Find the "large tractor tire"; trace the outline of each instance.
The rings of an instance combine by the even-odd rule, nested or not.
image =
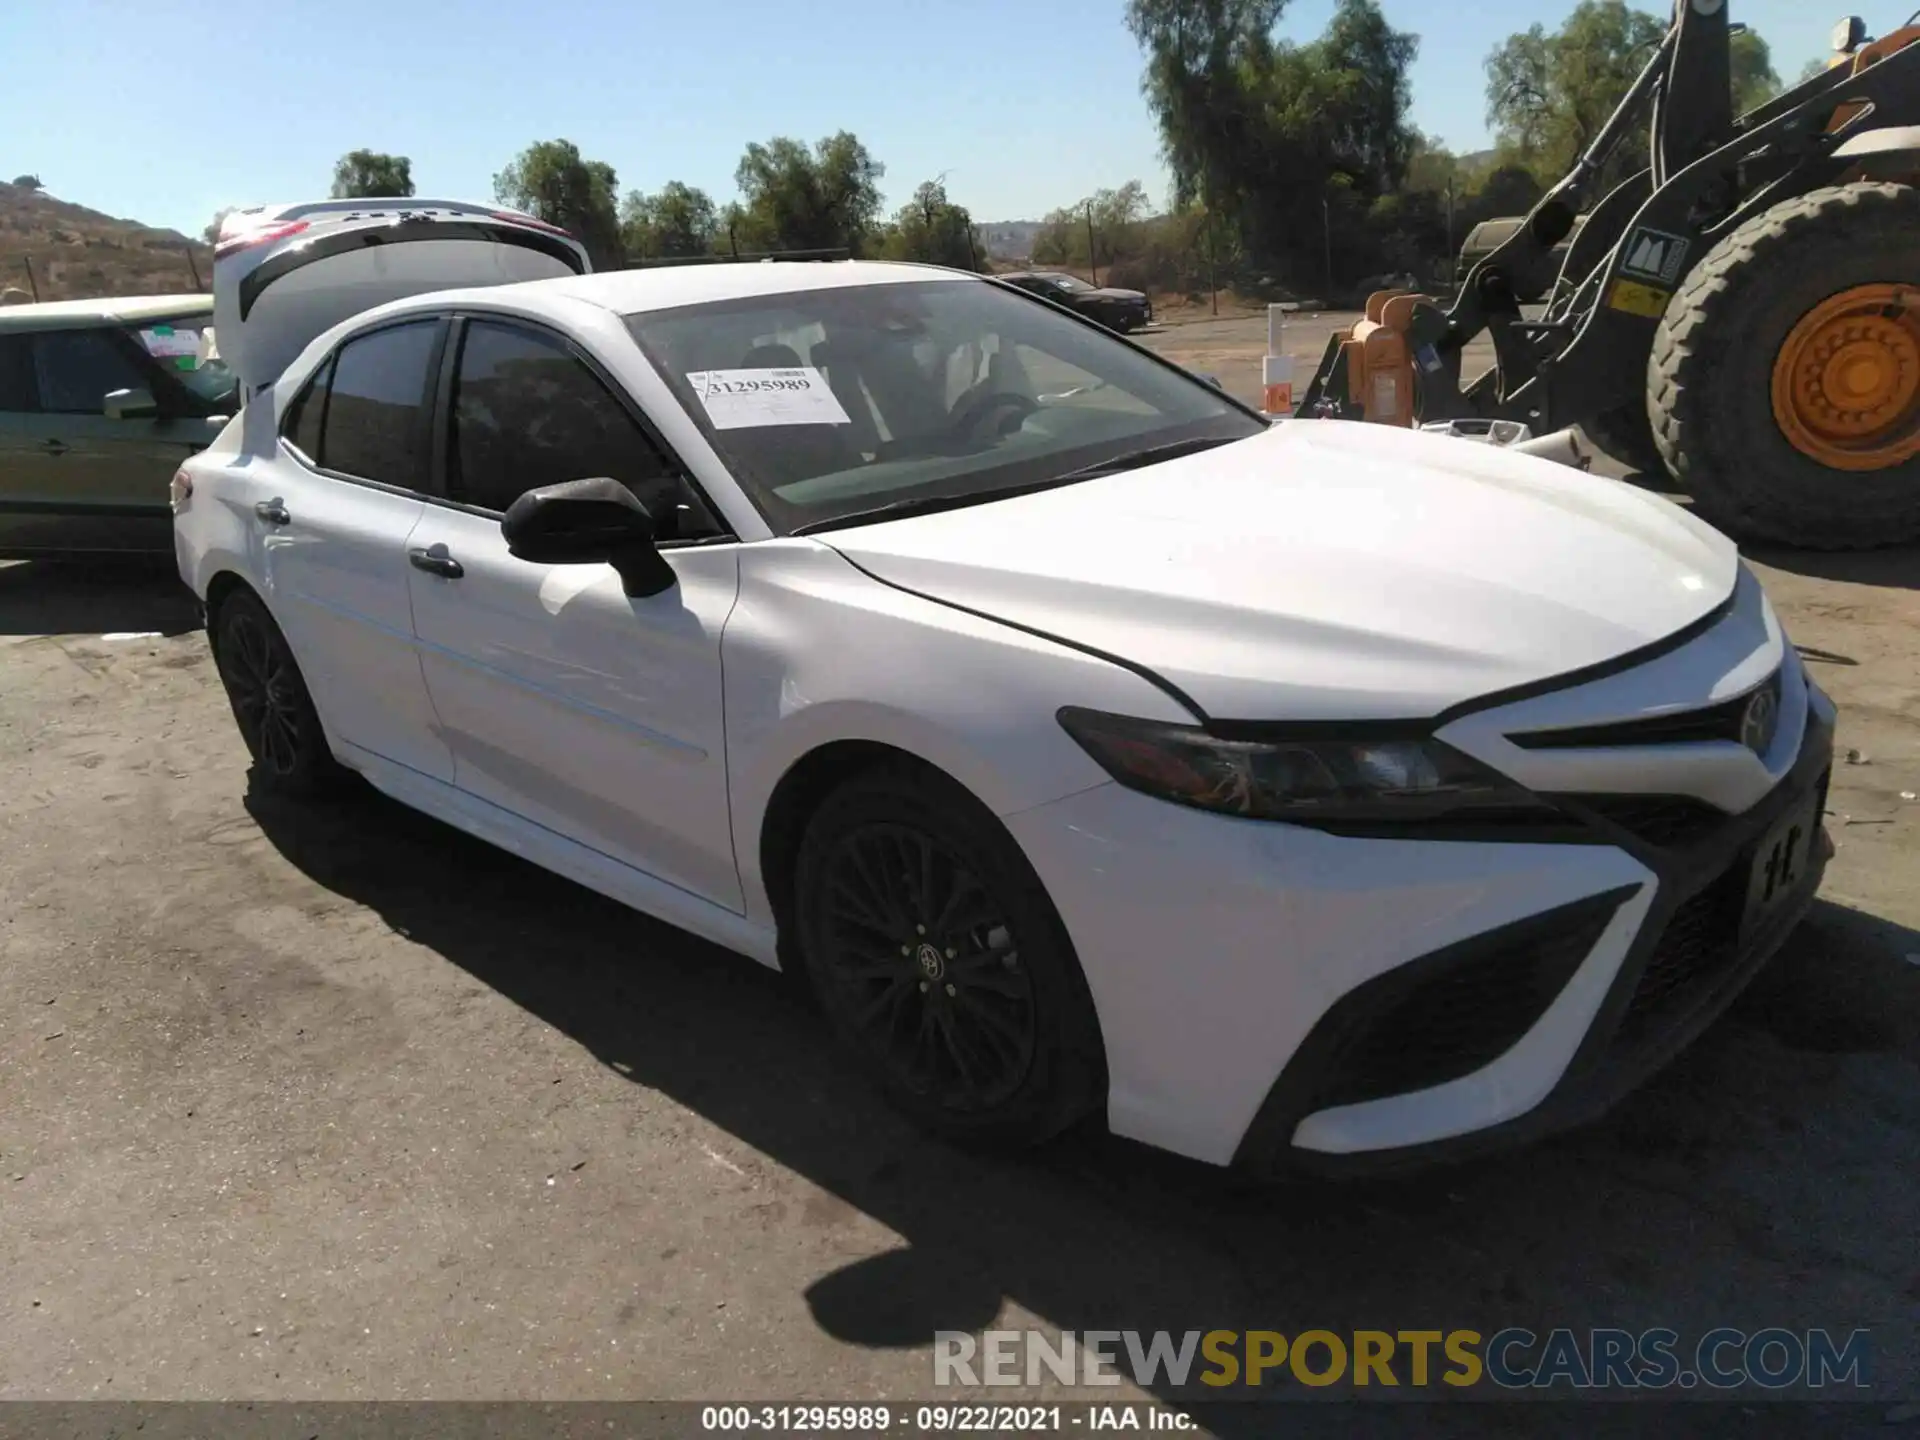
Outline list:
[[[1739,539],[1832,550],[1872,548],[1920,539],[1920,192],[1900,184],[1864,183],[1817,190],[1755,216],[1720,241],[1688,276],[1660,323],[1649,360],[1649,407],[1655,439],[1680,488],[1691,495],[1701,516]]]

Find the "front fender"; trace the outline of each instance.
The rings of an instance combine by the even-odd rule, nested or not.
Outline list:
[[[759,847],[769,803],[782,778],[821,746],[852,740],[889,746],[936,766],[1002,818],[1106,782],[1107,774],[1070,739],[1054,717],[1062,705],[1077,705],[1181,723],[1194,719],[1154,685],[1109,661],[894,588],[868,576],[823,543],[792,538],[743,549],[740,598],[728,621],[723,645],[730,806],[737,862],[750,916],[771,923]]]

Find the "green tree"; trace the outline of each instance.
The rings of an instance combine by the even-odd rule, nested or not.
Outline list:
[[[1529,166],[1537,176],[1551,180],[1568,171],[1620,103],[1668,29],[1668,19],[1630,7],[1624,0],[1582,0],[1557,31],[1537,24],[1506,39],[1487,59],[1487,116],[1505,160]],[[1782,91],[1767,42],[1754,31],[1740,31],[1731,36],[1731,97],[1736,115],[1765,102]],[[1644,130],[1629,132],[1608,173],[1616,180],[1647,162]]]
[[[44,189],[44,185],[38,176],[33,174],[22,174],[15,177],[11,183],[15,187],[25,189],[32,192],[38,192]]]
[[[585,160],[573,141],[561,139],[533,143],[493,178],[495,199],[570,232],[586,249],[595,269],[619,268],[624,263],[615,169],[605,162]]]
[[[1417,135],[1406,123],[1409,67],[1417,51],[1418,37],[1391,29],[1376,0],[1340,0],[1322,37],[1304,46],[1278,40],[1273,33],[1286,0],[1130,0],[1126,18],[1147,59],[1143,90],[1155,117],[1173,180],[1176,213],[1197,204],[1208,218],[1208,247],[1241,254],[1263,271],[1294,272],[1303,284],[1318,283],[1329,251],[1358,273],[1377,261],[1377,246],[1367,227],[1367,207],[1399,185],[1415,152]],[[1340,220],[1334,245],[1326,242]]]
[[[742,250],[845,249],[856,256],[863,253],[878,229],[881,203],[878,184],[885,171],[853,133],[842,131],[808,146],[787,136],[748,145],[735,174],[741,197],[725,218],[731,222],[734,243]]]
[[[217,244],[223,221],[239,207],[224,207],[217,211],[203,231],[203,238],[208,245]]]
[[[1797,76],[1795,84],[1803,84],[1827,72],[1832,65],[1832,56],[1826,56],[1808,61]]]
[[[1083,268],[1105,268],[1138,252],[1141,241],[1140,230],[1149,208],[1144,186],[1137,180],[1130,180],[1116,189],[1102,189],[1070,206],[1047,213],[1033,244],[1033,259],[1038,263]]]
[[[985,251],[978,239],[969,211],[951,201],[943,184],[938,179],[918,185],[911,200],[900,208],[886,228],[881,252],[888,259],[929,263],[958,269],[977,270],[985,265]]]
[[[1766,41],[1755,32],[1746,29],[1731,36],[1731,66],[1733,109],[1737,115],[1770,101],[1784,90],[1781,79],[1773,67],[1770,48]]]
[[[703,191],[679,181],[670,181],[657,193],[630,192],[622,203],[620,217],[621,236],[626,254],[632,259],[683,258],[711,253],[720,221],[713,200]]]
[[[1558,31],[1548,32],[1539,23],[1507,39],[1488,56],[1487,117],[1503,151],[1541,175],[1556,176],[1568,170],[1597,136],[1666,32],[1666,22],[1617,0],[1582,0]],[[1644,163],[1644,139],[1623,145],[1615,167],[1622,173]]]
[[[1146,55],[1142,89],[1159,127],[1162,152],[1172,174],[1176,209],[1219,188],[1236,189],[1237,167],[1230,162],[1252,138],[1261,84],[1270,72],[1275,46],[1273,32],[1285,9],[1286,0],[1129,0],[1125,22]]]
[[[343,154],[334,167],[331,198],[409,197],[415,194],[409,158],[362,149]]]
[[[1420,137],[1405,121],[1411,98],[1409,70],[1418,52],[1418,37],[1391,29],[1376,0],[1341,0],[1324,34],[1310,52],[1310,58],[1327,82],[1334,103],[1321,121],[1328,131],[1336,164],[1368,188],[1385,192],[1400,185]]]

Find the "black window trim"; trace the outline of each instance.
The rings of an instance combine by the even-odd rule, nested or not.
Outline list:
[[[660,456],[669,473],[688,487],[722,529],[719,534],[683,540],[662,540],[656,543],[660,551],[739,543],[730,521],[644,410],[600,362],[563,331],[550,324],[518,313],[465,305],[447,314],[450,332],[440,358],[440,371],[435,389],[436,420],[433,437],[433,475],[444,494],[426,497],[430,503],[498,521],[504,512],[466,502],[453,494],[452,473],[453,392],[469,321],[479,320],[509,329],[520,329],[556,342],[597,380]]]
[[[312,386],[323,373],[327,378],[327,393],[322,415],[321,438],[325,450],[326,422],[330,415],[332,383],[339,356],[354,342],[374,334],[415,325],[433,325],[436,329],[434,348],[428,358],[417,425],[431,426],[438,395],[438,380],[446,353],[450,323],[447,315],[437,312],[416,312],[386,318],[343,337],[312,372],[305,385]],[[276,437],[284,450],[314,473],[330,479],[431,503],[443,501],[445,497],[331,468],[304,454],[286,434],[286,413],[280,415]],[[443,483],[443,476],[435,469],[430,430],[427,435],[427,483]]]

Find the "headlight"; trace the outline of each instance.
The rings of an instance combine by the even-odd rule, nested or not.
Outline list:
[[[1073,739],[1120,784],[1161,799],[1240,817],[1322,826],[1393,826],[1440,821],[1471,824],[1554,823],[1563,819],[1549,804],[1461,753],[1431,738],[1227,740],[1198,729],[1069,707],[1058,712],[1059,721]]]

